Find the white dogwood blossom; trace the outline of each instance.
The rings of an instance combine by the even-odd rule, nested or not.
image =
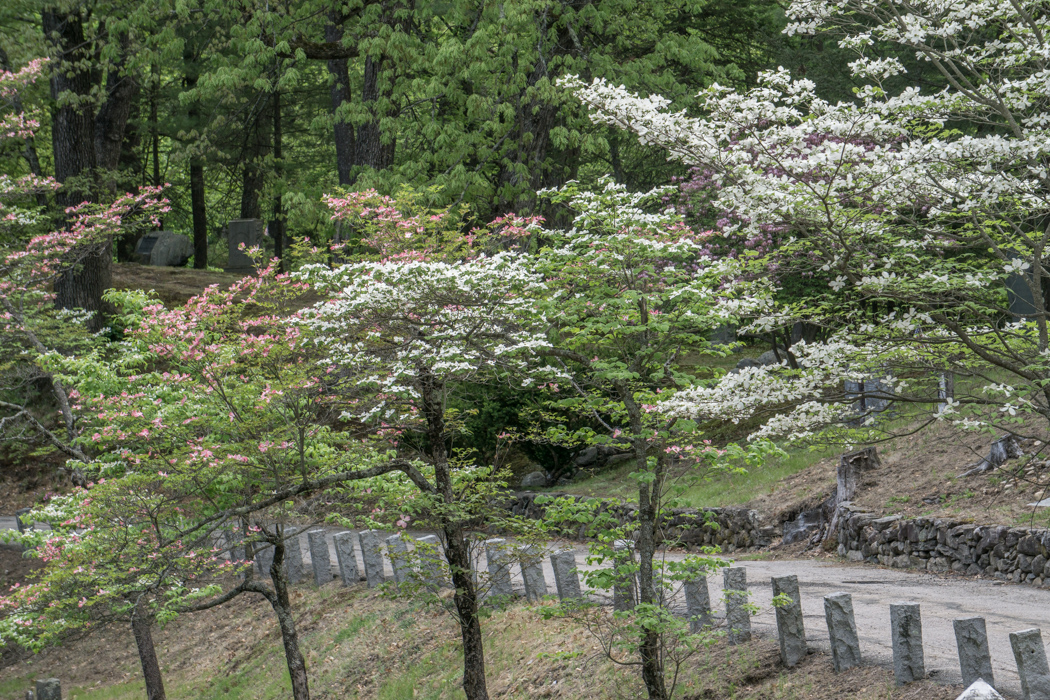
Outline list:
[[[683,416],[720,416],[737,420],[776,410],[761,432],[806,435],[828,423],[850,419],[849,377],[920,376],[924,382],[879,381],[898,401],[925,405],[965,427],[986,424],[1014,429],[1034,413],[1050,420],[1050,403],[1041,381],[1049,371],[1050,317],[1043,287],[1050,274],[1044,255],[1050,242],[1050,57],[1044,38],[1050,28],[1050,4],[1044,0],[1009,2],[938,0],[796,0],[790,5],[788,33],[826,33],[859,55],[850,65],[858,80],[869,80],[852,101],[833,104],[819,97],[813,83],[781,68],[761,74],[757,87],[742,93],[716,84],[701,94],[702,113],[671,112],[666,99],[638,95],[600,79],[589,83],[571,77],[562,82],[590,108],[593,121],[633,131],[643,144],[664,147],[672,158],[708,171],[719,192],[716,204],[728,213],[724,230],[758,234],[772,226],[788,234],[773,256],[780,279],[806,280],[808,295],[753,310],[744,329],[761,334],[784,332],[798,322],[816,329],[828,349],[819,357],[811,344],[793,347],[782,365],[747,369],[725,376],[718,385],[676,395],[667,408]],[[1002,411],[981,391],[968,388],[949,404],[938,393],[938,378],[946,374],[973,378],[968,387],[1006,379],[1016,398]],[[908,78],[899,59],[878,54],[888,45],[932,64],[941,86],[888,88]],[[1012,279],[1009,297],[1003,282]]]

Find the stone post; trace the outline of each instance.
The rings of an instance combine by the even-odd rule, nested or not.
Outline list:
[[[751,626],[749,613],[745,606],[748,600],[748,596],[746,580],[746,569],[742,567],[731,567],[723,570],[724,578],[724,593],[726,605],[726,618],[728,630],[728,643],[734,645],[749,641],[751,637]]]
[[[919,603],[902,602],[890,605],[891,631],[894,673],[897,686],[925,679],[925,674],[920,609]]]
[[[633,543],[628,540],[621,539],[615,541],[613,547],[613,565],[616,570],[622,567],[632,569],[631,573],[623,573],[615,571],[613,594],[613,605],[614,611],[625,611],[633,609],[637,600],[636,589],[636,578],[633,570],[634,561],[633,550]]]
[[[510,559],[504,550],[506,546],[505,539],[497,538],[485,540],[486,561],[490,579],[490,585],[489,592],[491,596],[508,597],[513,595],[510,570]]]
[[[308,541],[315,584],[319,586],[326,584],[332,580],[330,554],[327,541],[326,532],[322,531],[313,531],[308,533]]]
[[[538,601],[547,595],[547,588],[541,559],[536,546],[530,545],[521,552],[521,557],[519,562],[522,572],[526,599],[532,602]]]
[[[1009,634],[1010,643],[1014,654],[1020,678],[1024,700],[1050,700],[1050,672],[1040,630],[1036,628]]]
[[[422,548],[417,547],[416,551],[420,558],[420,566],[423,579],[427,586],[437,589],[442,585],[440,540],[434,535],[428,535],[417,539]]]
[[[790,668],[798,664],[806,656],[807,651],[800,594],[797,576],[775,577],[771,578],[774,597],[784,595],[791,599],[791,603],[787,605],[776,607],[775,611],[781,656],[784,666]]]
[[[373,588],[385,582],[385,576],[382,551],[380,547],[379,532],[374,530],[368,530],[359,532],[359,537],[368,588]]]
[[[835,672],[841,672],[860,664],[861,656],[852,603],[851,595],[844,592],[837,592],[824,597],[825,614],[828,628]]]
[[[62,700],[61,695],[61,687],[60,680],[55,678],[36,680],[36,694],[37,700]]]
[[[359,575],[353,541],[353,533],[348,531],[337,534],[333,537],[340,574],[344,586],[355,585],[359,580]]]
[[[564,601],[570,599],[582,599],[582,595],[578,575],[576,571],[576,562],[574,549],[565,549],[551,554],[550,558],[554,574],[557,592],[560,600]]]
[[[691,634],[699,633],[704,627],[712,625],[712,617],[709,590],[706,576],[701,576],[694,580],[684,582],[683,586]]]
[[[978,617],[954,619],[953,624],[956,637],[961,673],[964,685],[970,686],[979,679],[994,687],[993,669],[991,663],[989,646],[984,618]]]
[[[397,586],[400,586],[409,580],[411,573],[411,567],[408,560],[408,553],[407,544],[399,533],[386,538],[387,549],[391,561],[394,581]]]
[[[272,545],[266,542],[256,542],[254,546],[256,548],[254,560],[259,569],[260,575],[265,578],[270,577],[274,556],[274,549]]]
[[[285,559],[284,568],[287,580],[290,585],[298,584],[302,579],[304,574],[304,568],[300,540],[299,536],[301,529],[297,527],[286,527],[284,528],[285,538]]]

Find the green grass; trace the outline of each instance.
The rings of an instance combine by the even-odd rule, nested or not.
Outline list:
[[[695,483],[687,487],[682,497],[693,507],[723,507],[745,503],[760,494],[772,492],[779,481],[813,465],[832,452],[799,449],[788,451],[787,457],[772,460],[743,474],[716,476]],[[634,468],[629,464],[604,471],[591,478],[567,486],[548,489],[550,491],[605,498],[620,498],[630,501],[636,500],[637,486],[635,481],[629,477]]]

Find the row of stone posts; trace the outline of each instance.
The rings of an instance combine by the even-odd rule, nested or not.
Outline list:
[[[408,539],[399,533],[383,539],[380,531],[367,530],[356,533],[343,531],[333,537],[339,575],[345,586],[355,585],[360,579],[354,545],[355,534],[361,550],[365,580],[370,589],[387,582],[384,563],[383,542],[390,560],[394,584],[400,586],[416,576],[429,587],[437,588],[447,584],[447,576],[442,574],[437,536],[429,535],[414,540],[414,552],[409,552]],[[489,596],[512,596],[511,568],[516,562],[520,567],[526,598],[531,601],[537,601],[549,594],[539,551],[534,547],[515,549],[508,547],[505,539],[491,539],[484,542],[489,576]],[[566,549],[549,554],[558,595],[562,600],[582,598],[574,550]],[[330,554],[325,530],[315,530],[307,534],[315,585],[324,585],[332,579]],[[305,576],[303,558],[299,543],[300,529],[290,527],[286,529],[284,572],[290,585],[299,583]],[[256,552],[255,561],[263,575],[268,573],[273,561],[274,551],[272,546],[265,546]],[[419,570],[414,569],[413,562],[418,562]]]

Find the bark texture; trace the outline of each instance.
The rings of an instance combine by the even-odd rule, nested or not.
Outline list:
[[[463,689],[468,700],[488,700],[485,672],[484,646],[478,611],[477,591],[474,583],[469,545],[461,523],[449,520],[443,527],[447,557],[455,590],[454,603],[460,627],[464,659]],[[451,472],[445,445],[446,432],[444,423],[443,386],[426,369],[421,369],[420,376],[423,412],[427,421],[427,433],[431,456],[435,470],[435,483],[438,494],[450,506],[455,500]]]
[[[152,618],[144,608],[142,604],[136,607],[132,620],[132,629],[136,643],[146,688],[147,700],[166,700],[166,695],[160,668],[152,636]]]

